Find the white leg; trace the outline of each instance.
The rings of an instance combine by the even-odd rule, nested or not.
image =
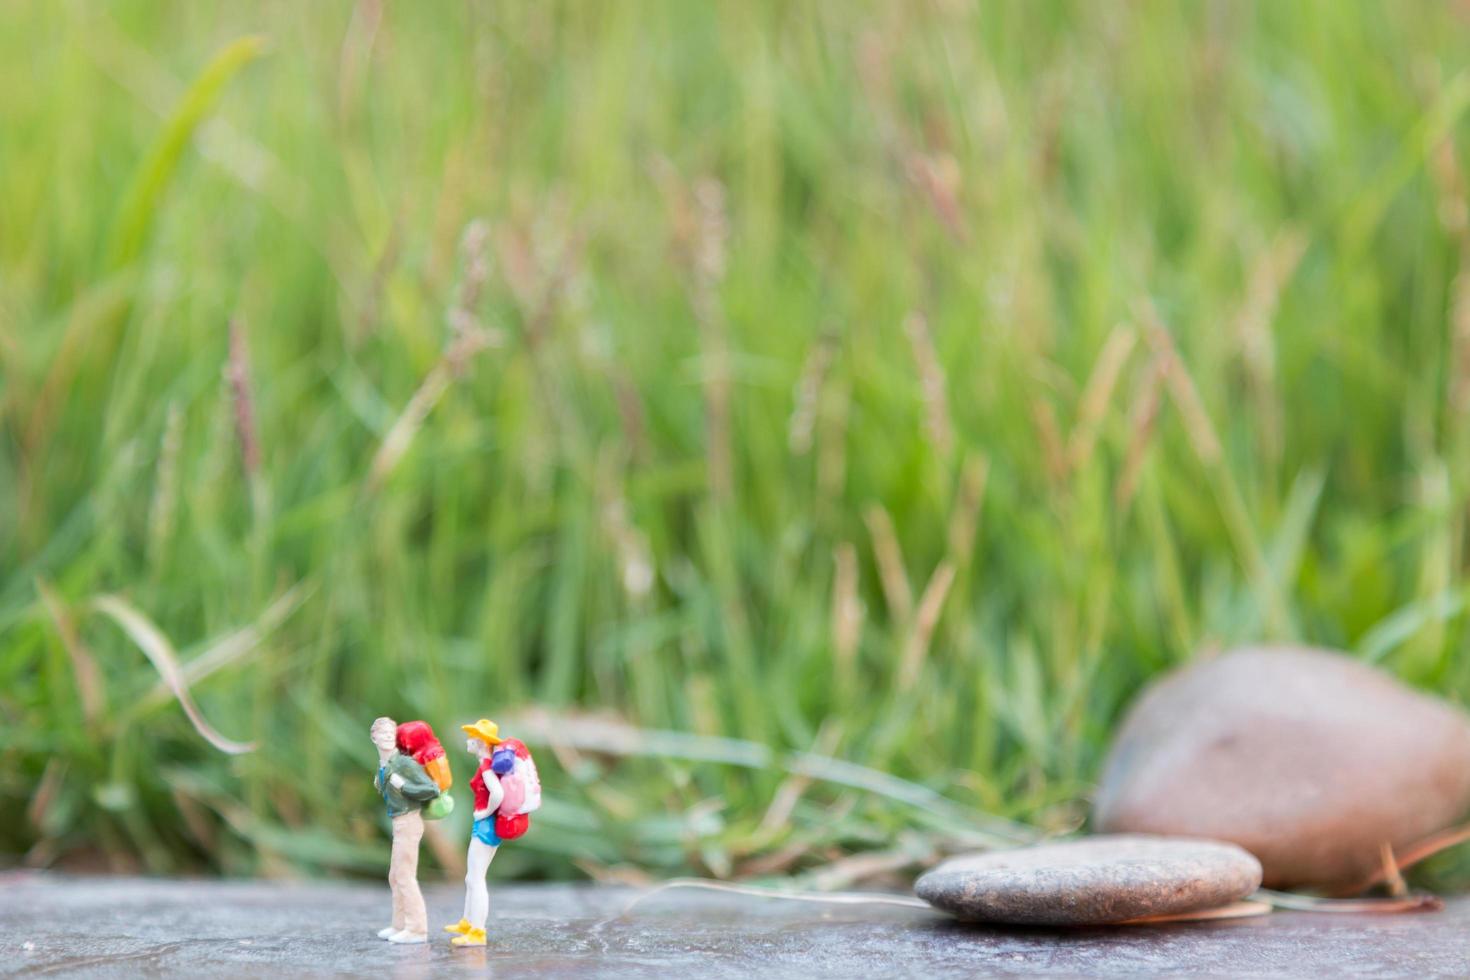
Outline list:
[[[470,921],[473,901],[473,888],[471,884],[476,860],[477,847],[483,847],[483,845],[471,835],[466,858],[467,875],[465,880],[466,886],[464,905],[462,916],[463,921]]]
[[[465,917],[473,928],[484,929],[488,918],[489,898],[486,879],[489,867],[498,849],[472,838],[467,856],[466,893]]]

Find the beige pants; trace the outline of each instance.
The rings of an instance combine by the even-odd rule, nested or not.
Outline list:
[[[427,933],[427,917],[425,904],[417,879],[417,869],[421,839],[425,830],[421,812],[415,810],[392,819],[392,847],[389,877],[393,903],[392,926],[420,936]]]

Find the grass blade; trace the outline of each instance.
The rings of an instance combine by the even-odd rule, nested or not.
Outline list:
[[[167,121],[164,128],[135,174],[116,214],[107,253],[107,268],[116,270],[129,265],[140,253],[166,190],[188,143],[202,122],[216,104],[225,86],[239,71],[265,53],[266,41],[262,35],[250,35],[235,40],[221,49],[189,87]]]
[[[207,722],[190,695],[177,655],[171,643],[153,622],[135,608],[117,596],[103,595],[92,600],[93,609],[109,618],[123,630],[144,653],[167,684],[197,732],[208,742],[226,754],[243,754],[253,751],[256,746],[254,742],[238,742],[224,737]]]

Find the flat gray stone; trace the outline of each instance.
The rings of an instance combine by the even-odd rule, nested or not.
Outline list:
[[[1107,835],[953,858],[920,877],[914,891],[926,901],[964,921],[1051,926],[1118,923],[1143,917],[1179,914],[1224,906],[1249,894],[1261,884],[1261,867],[1257,860],[1238,846],[1205,840],[1127,835]]]
[[[491,886],[495,928],[488,949],[454,951],[442,940],[426,946],[392,947],[371,935],[389,906],[386,887],[369,883],[169,881],[0,873],[0,970],[2,974],[71,977],[224,977],[327,976],[383,978],[472,975],[518,978],[716,978],[857,977],[1050,976],[1413,977],[1470,975],[1470,899],[1454,899],[1444,912],[1383,916],[1280,912],[1256,919],[1118,928],[1018,929],[962,924],[931,910],[882,906],[833,906],[683,890],[651,894],[624,888],[557,885]],[[439,882],[426,890],[434,926],[459,914],[461,888]]]

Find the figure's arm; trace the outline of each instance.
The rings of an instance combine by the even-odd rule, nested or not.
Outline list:
[[[393,778],[402,782],[396,784],[405,797],[416,802],[427,802],[436,798],[440,793],[438,785],[417,762],[407,757],[401,757]]]
[[[489,792],[488,812],[493,813],[498,809],[504,797],[504,789],[501,785],[500,780],[491,769],[487,769],[483,774],[483,780]]]

